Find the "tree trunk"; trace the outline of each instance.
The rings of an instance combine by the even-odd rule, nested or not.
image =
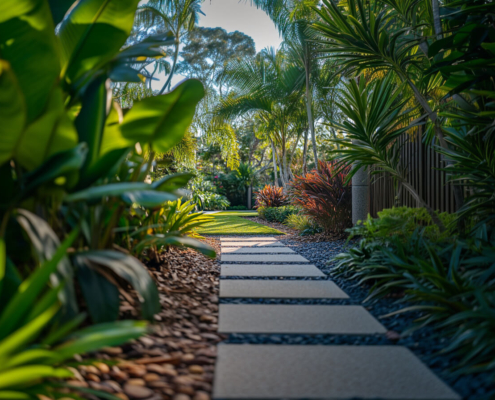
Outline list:
[[[248,210],[251,210],[252,206],[252,183],[248,188],[247,192],[248,194],[247,202],[247,206]]]
[[[273,160],[274,176],[274,186],[277,187],[278,187],[277,165],[277,160],[275,147],[272,139],[270,137],[270,141],[272,149]]]
[[[165,83],[159,93],[160,95],[164,92],[168,85],[170,85],[173,76],[175,71],[176,66],[178,59],[180,42],[178,41],[177,40],[174,55],[173,65],[172,66],[171,71]]]
[[[315,134],[313,114],[312,111],[312,97],[310,83],[310,76],[309,65],[305,65],[306,79],[306,97],[307,109],[308,123],[311,135],[312,142],[313,146],[313,151],[314,157],[315,167],[318,168],[318,160]]]
[[[303,165],[302,170],[304,175],[307,174],[307,159],[308,141],[308,129],[306,129],[305,132],[304,138],[303,157]]]

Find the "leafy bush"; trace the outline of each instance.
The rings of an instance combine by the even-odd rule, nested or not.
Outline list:
[[[9,256],[22,271],[34,269],[37,264],[51,258],[54,250],[70,231],[80,225],[80,233],[69,256],[64,258],[54,279],[66,281],[62,295],[64,316],[74,316],[78,311],[74,280],[78,281],[83,297],[94,322],[112,321],[118,317],[118,285],[131,284],[140,294],[142,316],[150,320],[159,309],[158,292],[144,265],[134,257],[114,249],[116,226],[136,205],[145,209],[152,209],[178,197],[177,190],[185,186],[192,174],[179,174],[168,176],[151,183],[147,180],[156,152],[167,152],[182,139],[193,118],[196,106],[204,95],[204,88],[198,80],[186,80],[169,93],[136,101],[124,115],[118,103],[112,100],[111,82],[140,82],[139,71],[129,67],[134,64],[139,70],[150,57],[163,57],[162,46],[172,43],[167,34],[153,35],[136,44],[125,46],[139,1],[134,0],[122,8],[118,0],[110,0],[99,6],[97,1],[64,2],[63,6],[54,8],[58,16],[53,16],[47,1],[5,0],[1,5],[13,11],[0,20],[0,106],[7,111],[0,114],[0,126],[10,126],[9,130],[0,134],[0,175],[4,189],[0,196],[1,236],[9,240]],[[31,259],[24,246],[33,247],[35,258]],[[29,54],[37,63],[26,61],[26,48]],[[18,210],[21,203],[30,210]]]
[[[285,224],[291,228],[299,231],[301,235],[311,235],[322,232],[322,229],[311,219],[307,215],[301,214],[290,214],[285,221]]]
[[[192,248],[210,257],[214,257],[215,253],[212,248],[193,238],[201,237],[195,233],[195,228],[204,225],[213,219],[202,213],[194,213],[195,204],[190,201],[182,203],[181,199],[172,202],[168,202],[165,206],[145,216],[140,222],[139,226],[133,227],[132,237],[136,237],[136,243],[131,249],[135,254],[139,254],[148,248],[154,259],[160,251],[166,249],[171,246],[186,247]]]
[[[358,221],[357,225],[347,230],[350,233],[349,240],[356,236],[362,236],[366,238],[373,239],[380,238],[385,239],[395,235],[403,238],[407,240],[411,237],[415,230],[422,228],[422,233],[424,237],[434,241],[442,241],[450,238],[454,239],[456,226],[456,215],[447,213],[437,213],[437,216],[447,229],[441,233],[438,225],[434,224],[430,215],[426,209],[422,208],[395,207],[390,209],[384,209],[378,213],[378,218],[373,218],[369,215],[366,221]]]
[[[304,176],[296,176],[290,185],[289,190],[292,204],[302,209],[304,213],[316,221],[328,233],[332,232],[342,234],[352,223],[352,215],[351,186],[345,181],[350,168],[345,168],[339,173],[334,162],[326,162],[320,161],[318,170],[314,170]]]
[[[275,222],[284,223],[290,215],[298,214],[301,211],[297,207],[291,206],[284,206],[280,207],[268,207],[264,208],[262,214],[264,219],[265,219],[269,222]]]
[[[203,175],[199,174],[194,177],[189,183],[188,188],[191,192],[190,199],[202,210],[223,210],[230,206],[230,203],[226,197],[221,194],[217,193],[217,189],[215,185]]]
[[[227,210],[234,210],[232,211],[239,210],[247,210],[247,207],[243,205],[238,205],[240,206],[231,206],[227,207]]]
[[[85,319],[85,315],[79,315],[62,324],[56,314],[62,309],[57,297],[64,283],[59,282],[55,285],[50,285],[50,278],[55,272],[59,263],[66,257],[66,251],[76,238],[78,233],[75,229],[49,259],[45,262],[24,280],[20,278],[17,269],[6,256],[5,242],[0,238],[0,285],[2,289],[0,305],[0,357],[3,361],[0,366],[0,399],[34,399],[43,394],[57,398],[67,397],[67,389],[62,382],[59,387],[53,385],[53,380],[73,377],[72,373],[61,364],[75,355],[97,350],[105,346],[115,346],[144,334],[147,330],[146,323],[134,321],[122,321],[96,325],[76,331],[77,326]],[[85,392],[85,388],[73,388],[80,392]]]
[[[256,193],[256,203],[255,208],[264,207],[280,207],[285,205],[288,203],[288,199],[284,193],[283,188],[269,185],[267,185]]]
[[[450,240],[427,240],[419,228],[405,241],[402,235],[394,235],[386,241],[381,237],[370,239],[362,239],[359,244],[333,259],[337,262],[334,270],[336,274],[365,283],[371,283],[370,292],[366,301],[384,297],[392,293],[403,292],[406,296],[400,301],[407,306],[388,316],[405,312],[422,312],[405,334],[426,325],[432,325],[452,338],[445,351],[454,353],[463,360],[455,367],[463,372],[494,371],[493,354],[495,350],[495,339],[491,333],[495,327],[495,272],[493,268],[493,256],[495,249],[495,236],[489,240],[485,231],[480,231],[478,238],[454,242]]]

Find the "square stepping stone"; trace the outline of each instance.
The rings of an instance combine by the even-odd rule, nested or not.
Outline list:
[[[261,241],[265,242],[268,241],[275,241],[279,240],[278,238],[266,236],[248,236],[244,237],[221,237],[220,239],[223,244],[223,242],[234,241],[243,241],[241,242],[250,241],[256,241],[260,242]]]
[[[297,263],[303,262],[310,263],[307,259],[299,255],[295,254],[273,254],[269,255],[251,254],[244,255],[240,254],[225,254],[221,253],[221,262],[253,262],[257,263],[270,262],[283,263],[292,262]]]
[[[332,281],[310,281],[264,280],[220,280],[220,297],[229,298],[238,298],[242,297],[247,298],[319,298],[348,299],[348,295],[344,292]]]
[[[279,253],[295,253],[293,250],[287,247],[266,247],[262,248],[252,247],[223,247],[221,251],[223,253],[247,254],[256,254]]]
[[[239,264],[223,264],[221,267],[221,276],[235,276],[268,277],[323,277],[326,275],[319,270],[315,265],[297,265],[291,264],[281,265]]]
[[[369,313],[362,306],[340,305],[302,305],[230,304],[220,304],[219,313],[219,332],[224,333],[293,334],[355,334],[359,335],[368,334],[385,333],[386,329]]]
[[[344,346],[292,345],[252,345],[220,344],[218,348],[218,355],[215,373],[213,399],[328,399],[339,400],[362,399],[402,400],[461,400],[459,396],[443,382],[411,352],[406,348],[398,346]]]
[[[278,241],[261,242],[251,241],[239,242],[241,241],[234,241],[232,242],[222,242],[221,244],[222,248],[225,247],[280,247],[284,246],[284,244]]]

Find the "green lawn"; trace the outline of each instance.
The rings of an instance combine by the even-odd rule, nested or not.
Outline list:
[[[220,215],[218,214],[225,215],[233,216],[248,217],[257,217],[258,215],[257,211],[244,211],[240,210],[242,211],[222,211],[217,214],[213,214],[216,215]]]
[[[221,212],[223,213],[213,214],[211,216],[214,220],[204,225],[196,228],[196,232],[201,235],[258,235],[263,234],[278,235],[282,235],[285,233],[269,227],[240,217],[243,212]]]

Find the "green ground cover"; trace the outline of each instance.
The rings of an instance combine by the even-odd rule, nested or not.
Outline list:
[[[226,213],[222,212],[217,214],[212,214],[213,220],[197,228],[196,232],[201,235],[258,235],[262,234],[283,235],[283,232],[241,217],[239,212]]]
[[[220,215],[218,214],[231,216],[248,217],[253,217],[253,218],[258,216],[258,212],[254,210],[252,211],[222,211],[219,213],[213,215]]]

